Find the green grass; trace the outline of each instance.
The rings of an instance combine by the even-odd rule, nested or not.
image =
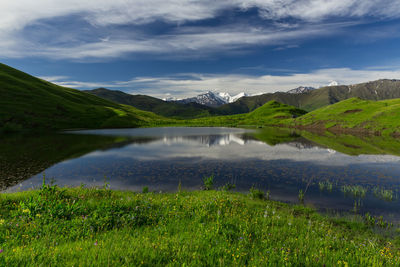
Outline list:
[[[55,186],[45,185],[41,190],[0,195],[0,266],[7,266],[125,266],[269,266],[377,266],[398,265],[400,260],[399,242],[374,233],[368,225],[361,222],[325,217],[304,206],[296,206],[255,198],[245,194],[214,190],[168,194],[122,192],[105,189],[85,188],[62,189]]]
[[[385,135],[396,133],[400,133],[400,99],[377,101],[362,100],[357,98],[353,98],[331,105],[321,108],[307,114],[292,121],[287,121],[287,124],[295,127],[302,126],[306,126],[312,128],[328,129],[334,127],[334,126],[339,127],[339,130],[349,131],[353,130],[372,133],[379,133]]]
[[[150,112],[142,111],[127,105],[121,105],[78,90],[62,87],[56,85],[34,77],[5,65],[0,63],[0,131],[19,131],[29,129],[54,130],[76,128],[103,128],[126,127],[155,126],[167,123],[172,121]]]
[[[323,181],[321,181],[318,183],[320,191],[324,191],[325,190],[329,192],[332,192],[333,188],[333,183],[327,180]]]
[[[394,190],[388,189],[377,187],[376,186],[373,190],[373,195],[380,199],[390,202],[395,198],[395,195],[393,191]]]
[[[354,197],[360,197],[364,198],[365,197],[368,190],[368,189],[362,186],[358,185],[344,185],[341,187],[341,191],[346,195],[351,195]]]

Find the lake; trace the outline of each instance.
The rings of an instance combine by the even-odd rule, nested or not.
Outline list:
[[[331,210],[341,212],[369,213],[396,221],[400,221],[400,203],[398,197],[400,182],[400,140],[391,137],[369,136],[335,135],[331,133],[315,133],[282,129],[203,128],[178,127],[176,128],[153,128],[77,131],[59,134],[29,136],[19,135],[2,137],[0,147],[0,186],[4,193],[40,187],[45,176],[47,181],[53,180],[58,186],[92,186],[103,187],[106,183],[112,189],[139,191],[146,187],[155,192],[176,192],[180,183],[184,190],[197,190],[202,188],[204,177],[214,176],[215,188],[220,188],[228,183],[236,185],[235,191],[246,192],[253,187],[268,192],[271,199],[298,204],[300,189],[304,194],[304,203],[320,210]]]

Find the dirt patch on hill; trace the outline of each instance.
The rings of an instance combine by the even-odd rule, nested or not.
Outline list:
[[[359,149],[362,147],[358,146],[351,144],[343,143],[344,146],[350,148]]]
[[[347,110],[344,112],[342,113],[344,114],[348,114],[355,113],[363,111],[362,109],[353,109],[351,110]]]
[[[285,119],[292,118],[290,116],[280,115],[276,116],[273,118],[280,119]]]

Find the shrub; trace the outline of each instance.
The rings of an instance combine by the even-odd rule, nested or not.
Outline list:
[[[212,190],[214,186],[214,175],[210,175],[212,176],[204,177],[203,180],[204,190]]]
[[[264,199],[264,193],[263,191],[258,189],[253,186],[252,187],[250,190],[250,196],[254,199]]]

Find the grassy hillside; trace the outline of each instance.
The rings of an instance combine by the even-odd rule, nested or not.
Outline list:
[[[164,122],[163,118],[152,113],[139,110],[127,105],[120,105],[115,103],[78,90],[58,86],[40,79],[34,77],[5,65],[0,63],[0,127],[3,131],[27,129],[42,129],[89,128],[118,127],[133,127],[153,125],[157,125]]]
[[[234,127],[239,126],[254,126],[275,125],[279,125],[283,121],[292,118],[300,116],[306,113],[305,111],[295,108],[295,107],[279,103],[275,101],[271,101],[253,111],[249,113],[244,114],[230,115],[210,117],[195,119],[188,121],[183,122],[188,125],[199,126],[232,126]]]
[[[370,220],[364,223],[361,216],[356,220],[335,219],[323,216],[304,206],[294,206],[261,199],[263,193],[259,190],[248,195],[218,191],[182,192],[167,194],[120,192],[103,189],[63,189],[46,185],[41,190],[10,194],[2,194],[0,201],[0,266],[7,266],[217,266],[381,266],[398,265],[400,257],[398,241],[372,232],[374,222]]]
[[[314,111],[292,121],[287,121],[287,124],[295,127],[304,126],[309,128],[324,129],[341,130],[367,132],[376,132],[385,134],[400,133],[400,99],[377,101],[362,100],[357,98],[352,98],[332,105],[327,106]]]
[[[131,95],[120,91],[110,90],[103,88],[99,88],[97,89],[84,91],[102,98],[107,99],[116,103],[130,105],[141,110],[150,111],[162,116],[168,117],[185,119],[203,117],[208,116],[212,114],[214,109],[206,106],[195,103],[181,104],[174,102],[167,102],[160,99],[144,95]]]
[[[345,85],[324,87],[301,94],[292,94],[280,92],[249,97],[244,97],[233,103],[221,106],[215,111],[221,114],[236,114],[249,112],[272,100],[297,107],[307,111],[315,110],[321,107],[336,103],[340,101],[355,97],[366,100],[380,100],[400,98],[400,80],[387,80],[387,79],[352,85]]]

